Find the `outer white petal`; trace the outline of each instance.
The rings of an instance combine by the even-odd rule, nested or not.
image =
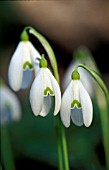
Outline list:
[[[44,85],[44,89],[45,91],[46,87],[49,87],[53,92],[52,82],[51,84],[50,73],[49,75],[50,71],[48,68],[42,68],[43,72]]]
[[[72,81],[71,81],[64,93],[62,97],[62,100],[60,112],[61,119],[63,123],[66,127],[69,127],[70,125],[70,119],[71,109],[72,95]]]
[[[36,77],[37,74],[39,69],[40,69],[39,65],[39,61],[36,60],[33,64],[35,75]]]
[[[51,73],[49,69],[48,70],[51,82],[55,96],[55,104],[54,115],[57,115],[60,109],[61,103],[61,93],[60,88],[58,83],[54,77]]]
[[[24,43],[23,41],[23,47],[22,51],[23,59],[23,64],[25,64],[25,62],[30,62],[28,63],[32,64],[32,61],[30,53],[29,45],[29,41],[25,41]]]
[[[74,99],[75,101],[76,99],[79,103],[80,102],[79,91],[80,91],[79,82],[81,81],[77,80],[72,80],[72,103]]]
[[[5,113],[3,112],[7,111],[6,109],[6,105],[10,106],[9,107],[9,111],[11,111],[6,113],[6,117],[7,116],[9,117],[9,115],[7,115],[9,113],[11,114],[11,118],[14,120],[19,120],[21,117],[21,109],[19,101],[16,95],[7,87],[3,85],[0,89],[0,97],[1,101],[0,104],[0,108],[1,112]],[[5,120],[9,121],[8,120],[7,117]]]
[[[11,87],[14,91],[18,91],[21,87],[23,75],[23,52],[22,54],[23,46],[24,46],[23,42],[20,42],[17,47],[16,50],[13,55],[11,61],[9,65],[9,69],[8,73],[9,83]]]
[[[49,96],[46,96],[44,97],[42,110],[41,109],[40,115],[44,117],[49,113],[51,106],[51,96],[47,95]]]
[[[37,58],[41,59],[41,55],[40,54],[35,48],[31,42],[29,40],[28,44],[30,52],[30,55],[33,62],[37,61],[36,60],[36,58]]]
[[[23,71],[23,77],[22,84],[21,88],[24,89],[25,89],[30,86],[30,85],[32,81],[32,71],[29,69],[27,69]]]
[[[37,75],[32,85],[30,92],[30,101],[33,112],[36,116],[39,115],[42,109],[43,104],[44,92],[44,80],[43,76],[44,78],[43,73],[43,69],[39,68],[41,69],[39,70]]]
[[[93,88],[94,90],[93,83],[93,79],[89,73],[85,70],[83,68],[79,68],[78,70],[80,74],[80,77],[81,81],[83,84],[88,93],[93,97],[94,96],[94,92]]]
[[[92,121],[93,113],[93,108],[91,99],[89,95],[85,89],[81,82],[80,83],[80,98],[82,107],[83,117],[84,123],[86,127],[89,127]]]

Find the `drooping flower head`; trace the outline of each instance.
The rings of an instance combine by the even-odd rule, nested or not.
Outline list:
[[[18,45],[12,57],[9,67],[8,78],[9,76],[9,83],[11,87],[14,91],[18,91],[21,88],[27,88],[30,84],[32,80],[32,71],[34,67],[39,67],[39,61],[36,59],[38,58],[40,59],[41,57],[39,53],[32,44],[29,40],[29,39],[28,35],[26,31],[23,31],[22,35],[21,33],[21,40]]]
[[[72,74],[72,79],[65,91],[62,97],[62,102],[60,112],[61,119],[63,123],[66,127],[69,127],[70,125],[70,116],[74,124],[78,126],[82,126],[83,124],[87,127],[89,127],[92,121],[93,110],[92,103],[91,99],[88,93],[84,87],[81,81],[80,80],[80,76],[77,70],[75,70]]]
[[[17,97],[7,86],[2,83],[0,86],[0,121],[1,125],[3,125],[13,120],[17,121],[18,120],[21,118],[21,110],[20,103]]]
[[[93,98],[94,94],[93,80],[89,73],[84,70],[85,69],[79,68],[79,71],[81,75],[81,81],[85,88],[87,90],[91,97],[92,96]],[[78,60],[79,61],[72,61],[67,70],[65,73],[65,77],[64,75],[62,86],[63,90],[65,90],[69,83],[71,79],[70,76],[71,78],[72,71],[74,71],[75,67],[82,62]]]
[[[51,97],[54,96],[55,98],[55,102],[54,115],[57,115],[58,111],[59,113],[61,102],[61,93],[59,85],[54,77],[50,71],[47,67],[47,63],[46,59],[42,56],[41,60],[40,61],[40,68],[32,85],[30,92],[30,101],[33,112],[36,116],[40,115],[44,117],[45,116],[49,113],[51,106]]]

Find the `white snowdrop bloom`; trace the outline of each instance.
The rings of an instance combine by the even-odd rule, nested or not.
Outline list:
[[[81,81],[86,89],[90,95],[91,96],[93,97],[94,95],[94,91],[93,80],[89,73],[82,68],[78,68],[80,69],[78,70],[81,75]],[[65,74],[62,85],[63,90],[65,90],[69,83],[71,78],[71,75],[77,65],[81,63],[74,61],[76,62],[71,62],[71,63],[68,68]]]
[[[17,97],[8,87],[3,84],[3,85],[0,86],[0,121],[1,125],[5,125],[4,124],[9,122],[13,120],[17,120],[16,121],[20,119],[21,117],[21,109],[19,101]]]
[[[89,127],[92,121],[93,111],[92,102],[90,97],[88,93],[84,87],[81,81],[80,82],[80,77],[78,72],[76,70],[76,77],[74,72],[72,74],[72,79],[65,91],[62,97],[62,102],[60,112],[61,119],[63,123],[66,127],[69,127],[70,125],[70,116],[74,124],[78,126],[82,126],[83,124],[87,127]]]
[[[54,96],[55,98],[55,102],[54,115],[57,115],[58,111],[59,113],[61,102],[61,93],[59,85],[54,77],[50,71],[47,67],[47,62],[43,56],[40,62],[40,64],[41,68],[39,70],[33,83],[30,92],[30,101],[33,112],[36,116],[40,115],[44,117],[45,116],[49,113],[51,106],[51,97]]]
[[[14,91],[18,91],[21,88],[27,88],[30,84],[32,80],[32,71],[37,62],[37,71],[39,67],[39,61],[36,59],[38,58],[40,59],[41,57],[39,53],[32,44],[29,40],[27,41],[20,41],[13,55],[9,65],[9,70],[8,75],[9,79],[9,83],[11,87]]]

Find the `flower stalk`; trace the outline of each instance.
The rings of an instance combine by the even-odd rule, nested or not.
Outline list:
[[[109,114],[108,109],[106,101],[106,99],[100,88],[96,87],[97,100],[99,108],[101,121],[102,131],[103,138],[103,142],[105,154],[106,168],[109,169],[109,134],[108,136],[109,130],[109,116],[108,118]]]
[[[14,161],[12,150],[9,136],[7,127],[6,126],[6,125],[2,127],[1,132],[1,158],[3,162],[3,167],[4,165],[5,170],[15,170],[15,166]]]
[[[64,159],[64,164],[65,170],[69,170],[69,168],[70,170],[69,165],[68,155],[67,144],[66,138],[65,131],[64,127],[61,122],[60,126],[61,124],[61,128],[62,142],[63,149]]]
[[[106,97],[108,105],[109,105],[109,94],[107,89],[103,81],[98,74],[94,71],[90,69],[84,65],[83,64],[79,64],[76,69],[80,67],[82,67],[84,69],[88,72],[89,72],[89,73],[96,81],[99,85],[103,91]]]

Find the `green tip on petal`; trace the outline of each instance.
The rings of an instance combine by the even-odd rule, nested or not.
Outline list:
[[[80,79],[80,75],[78,71],[76,70],[73,71],[71,76],[72,80],[79,80]]]
[[[54,94],[52,90],[48,87],[44,90],[44,96],[47,96],[49,94],[52,96],[54,96]]]
[[[28,41],[29,39],[29,35],[28,37],[27,31],[24,30],[21,35],[20,39],[22,40],[20,41]]]
[[[71,104],[71,108],[74,108],[75,104],[78,108],[81,108],[81,104],[78,100],[74,100]]]
[[[28,66],[29,69],[33,69],[33,68],[32,64],[27,61],[27,62],[24,63],[23,67],[24,71]]]
[[[42,57],[40,60],[40,67],[43,68],[47,68],[47,61],[44,56],[43,54]]]

